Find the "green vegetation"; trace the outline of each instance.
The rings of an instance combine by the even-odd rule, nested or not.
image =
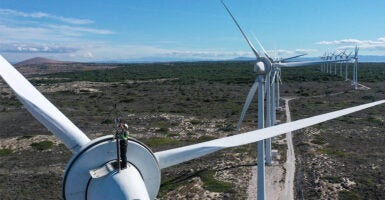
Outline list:
[[[177,143],[179,141],[166,137],[151,137],[153,138],[144,139],[143,142],[144,143],[150,147],[155,148],[155,147],[159,147],[163,146]]]
[[[17,140],[29,139],[35,137],[35,135],[26,135],[19,137]]]
[[[199,137],[196,142],[198,143],[208,141],[215,139],[217,138],[212,136],[206,135],[202,135],[204,136]]]
[[[359,197],[355,192],[347,190],[348,191],[340,191],[338,194],[338,199],[341,200],[358,200],[363,199]]]
[[[0,149],[0,156],[4,156],[8,155],[12,153],[12,150],[10,149]]]
[[[233,184],[221,181],[220,181],[214,178],[215,172],[213,171],[208,171],[205,173],[200,174],[200,177],[204,184],[205,189],[206,189],[213,192],[225,192],[229,193],[233,192],[232,187],[233,189]]]
[[[318,135],[316,136],[315,137],[311,142],[314,144],[322,145],[327,143],[326,142],[325,139]]]
[[[32,143],[31,146],[32,147],[37,150],[41,150],[39,151],[50,149],[53,147],[53,142],[49,141],[42,141],[40,142]]]
[[[118,68],[101,70],[75,72],[67,73],[58,73],[45,76],[52,79],[43,79],[33,81],[36,83],[45,83],[46,81],[53,82],[56,80],[62,82],[64,80],[69,82],[74,81],[116,82],[122,82],[126,80],[138,80],[171,79],[179,84],[190,84],[196,81],[221,82],[229,84],[234,83],[249,83],[253,80],[252,62],[204,62],[186,63],[183,62],[179,63],[162,63],[140,64],[117,64]],[[61,78],[59,79],[53,79],[54,78]]]
[[[323,179],[327,180],[329,183],[340,183],[341,182],[341,178],[336,176],[325,176],[327,177],[323,177]]]
[[[348,153],[346,152],[344,152],[340,150],[323,149],[320,149],[319,152],[321,153],[330,155],[338,157],[343,158],[348,156]]]

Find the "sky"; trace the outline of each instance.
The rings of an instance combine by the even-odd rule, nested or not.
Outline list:
[[[0,0],[0,54],[12,63],[35,57],[44,57],[57,60],[92,62],[123,60],[213,60],[230,59],[238,57],[253,57],[252,52],[241,34],[219,0],[120,0],[103,1],[97,0]],[[321,56],[326,51],[332,52],[344,50],[351,51],[355,45],[360,46],[360,55],[385,55],[385,0],[351,0],[347,1],[331,0],[224,0],[258,51],[262,52],[255,38],[259,40],[271,57],[286,57],[308,52],[308,56]]]

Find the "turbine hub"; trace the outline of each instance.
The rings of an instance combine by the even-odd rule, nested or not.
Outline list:
[[[256,72],[258,76],[259,75],[264,75],[270,72],[271,68],[271,64],[272,65],[270,61],[266,58],[262,57],[260,57],[257,61],[254,66],[254,72]]]
[[[119,172],[113,169],[108,171],[102,176],[91,176],[91,172],[104,166],[108,166],[108,164],[117,160],[116,141],[112,135],[108,135],[91,141],[77,153],[73,155],[70,161],[67,165],[64,177],[63,186],[63,199],[68,200],[89,199],[88,197],[94,197],[94,194],[98,194],[102,191],[116,191],[116,195],[131,196],[137,194],[130,191],[134,188],[143,188],[139,183],[144,183],[149,199],[155,199],[159,190],[161,177],[160,170],[157,159],[150,149],[143,144],[133,138],[129,138],[127,148],[127,160],[131,166]]]

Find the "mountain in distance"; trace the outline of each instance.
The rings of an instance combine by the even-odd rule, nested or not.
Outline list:
[[[17,67],[18,71],[25,75],[38,74],[48,74],[62,72],[86,71],[90,70],[103,69],[108,69],[115,68],[118,66],[113,66],[106,64],[102,64],[96,65],[92,63],[86,63],[66,61],[59,61],[45,58],[41,57],[37,57],[26,60],[25,60],[15,64],[15,67]]]
[[[27,65],[31,65],[48,64],[59,64],[66,63],[70,63],[72,62],[60,61],[59,61],[51,59],[40,57],[36,57],[29,59],[19,62],[14,65],[18,66]]]

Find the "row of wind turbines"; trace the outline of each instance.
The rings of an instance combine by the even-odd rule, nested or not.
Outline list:
[[[325,56],[321,57],[322,61],[290,62],[293,59],[307,54],[303,54],[283,59],[272,59],[264,48],[255,36],[254,37],[262,50],[264,55],[262,55],[258,52],[241,27],[223,0],[221,2],[236,25],[256,57],[256,62],[254,66],[254,71],[256,74],[256,78],[251,88],[250,89],[243,107],[240,118],[237,125],[236,130],[239,131],[247,111],[256,92],[258,89],[258,129],[262,129],[266,127],[276,126],[276,111],[280,109],[279,103],[280,99],[280,94],[279,87],[281,80],[281,67],[294,67],[313,66],[317,64],[321,64],[321,70],[326,72],[332,72],[331,66],[334,65],[335,74],[337,63],[342,67],[342,63],[346,61],[346,67],[348,62],[352,59],[354,60],[353,83],[357,90],[357,79],[358,57],[358,47],[355,48],[355,53],[354,57],[350,57],[350,55],[343,56],[342,53],[337,56],[331,55],[327,57]],[[257,158],[258,168],[257,199],[262,200],[266,199],[265,184],[265,165],[272,165],[272,155],[271,142],[272,138],[268,138],[263,141],[258,141]],[[342,68],[339,70],[342,72]]]
[[[271,146],[270,138],[307,127],[384,103],[385,99],[303,119],[283,124],[275,125],[275,112],[279,106],[279,93],[280,69],[284,67],[295,67],[306,66],[324,63],[333,63],[337,61],[286,62],[291,59],[273,60],[262,47],[263,55],[257,51],[223,1],[221,2],[237,26],[256,57],[254,68],[256,78],[247,96],[237,128],[239,129],[254,95],[258,92],[258,130],[251,131],[209,141],[170,149],[158,152],[154,152],[144,144],[134,138],[129,138],[127,149],[128,168],[120,171],[114,167],[118,161],[116,154],[117,150],[115,136],[107,135],[92,140],[74,124],[42,94],[16,69],[5,59],[0,55],[0,75],[13,91],[19,100],[30,113],[56,136],[73,154],[67,165],[64,175],[62,194],[64,199],[74,200],[87,199],[99,200],[110,199],[156,199],[161,184],[161,170],[188,161],[213,153],[220,150],[258,142],[258,200],[265,200],[265,164],[271,162],[270,150]],[[265,154],[265,142],[267,149]]]
[[[354,55],[352,56],[353,51],[348,54],[347,55],[346,50],[339,52],[340,53],[335,52],[331,53],[325,52],[321,58],[324,62],[321,65],[321,71],[330,74],[334,75],[338,75],[342,77],[345,77],[345,81],[349,81],[349,66],[353,61],[352,76],[352,84],[356,90],[357,88],[358,90],[358,54],[359,48],[356,46],[354,50]],[[337,71],[337,65],[339,65],[339,74]],[[344,70],[343,69],[343,64],[345,64],[345,70]],[[345,71],[344,76],[342,72]]]

